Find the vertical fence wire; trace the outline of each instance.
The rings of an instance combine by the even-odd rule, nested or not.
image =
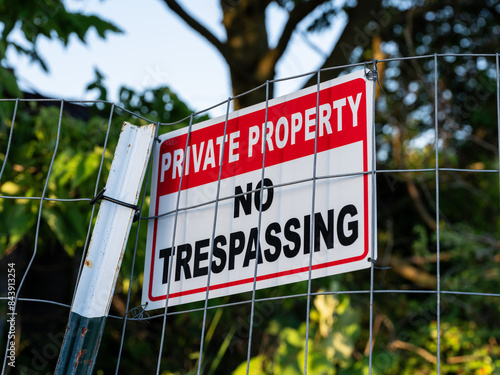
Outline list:
[[[72,304],[73,304],[77,289],[77,286],[79,282],[83,268],[84,261],[86,257],[86,254],[91,236],[92,225],[96,207],[95,205],[92,205],[91,213],[89,223],[85,240],[78,270],[78,274],[76,278],[75,286],[73,291]],[[111,128],[111,124],[114,112],[115,104],[114,106],[114,102],[111,107],[106,130],[106,133],[103,145],[103,149],[97,174],[96,181],[94,189],[94,197],[96,196],[99,190],[99,184],[104,163],[106,150],[109,137],[109,133]]]
[[[376,86],[378,81],[377,62],[373,61],[373,68],[374,72],[373,76],[372,95],[373,95],[372,102],[372,134],[368,136],[372,137],[371,153],[372,157],[370,179],[371,177],[372,200],[371,211],[371,236],[370,240],[371,246],[370,282],[369,307],[369,350],[368,367],[369,375],[371,375],[373,370],[373,337],[374,293],[374,285],[375,255],[376,239],[377,221],[376,210],[377,206],[376,181],[377,178],[376,173],[376,124],[375,120],[376,104]]]
[[[9,134],[8,142],[6,151],[3,164],[2,163],[2,168],[0,172],[0,182],[4,171],[7,164],[9,154],[11,146],[14,129],[19,101],[18,97],[15,102],[15,105],[12,118],[11,127]],[[6,347],[2,369],[2,375],[4,374],[7,361],[7,355],[9,348],[10,341],[10,337],[8,334]],[[18,293],[16,293],[14,304],[14,308],[12,313],[15,314],[17,303],[18,297]]]
[[[215,200],[213,222],[211,238],[211,249],[209,257],[208,268],[207,282],[203,313],[203,317],[201,329],[200,346],[199,351],[197,371],[198,375],[201,373],[202,365],[206,323],[207,318],[208,302],[210,290],[211,274],[211,267],[213,258],[214,246],[214,241],[216,233],[216,229],[218,216],[218,210],[222,177],[223,161],[225,153],[225,149],[227,130],[229,119],[230,104],[232,100],[230,97],[227,102],[228,104],[225,117],[224,125],[224,129],[222,141],[222,150],[220,154],[219,167]]]
[[[320,90],[320,69],[317,73],[316,108],[315,131],[313,164],[312,169],[312,192],[311,203],[310,244],[309,248],[310,252],[309,256],[307,293],[306,302],[306,315],[305,319],[306,321],[305,344],[304,369],[304,374],[307,374],[309,330],[310,322],[310,308],[312,276],[312,268],[315,239],[314,233],[315,229],[315,210],[316,196],[317,150],[319,127],[319,112]]]
[[[130,304],[131,295],[134,276],[136,256],[139,243],[141,225],[142,219],[141,214],[145,204],[147,187],[151,178],[152,166],[152,158],[149,162],[149,167],[146,176],[145,182],[143,185],[143,189],[140,200],[138,213],[139,213],[138,221],[135,234],[135,238],[131,268],[129,279],[129,285],[127,293],[127,297],[125,307],[125,314],[123,318],[123,322],[117,361],[116,366],[115,374],[118,375],[119,369],[123,348]],[[159,124],[157,121],[155,128],[155,140],[158,134]],[[154,153],[157,147],[157,143],[154,139],[152,149],[152,153]]]
[[[500,68],[499,53],[496,53],[495,59],[496,71],[496,83],[497,105],[497,127],[498,135],[497,139],[498,143],[497,142],[498,147],[497,154],[498,158],[499,174],[499,192],[500,190]],[[500,208],[500,198],[499,200],[499,210]]]
[[[38,246],[38,238],[39,238],[43,207],[52,169],[56,156],[58,150],[63,112],[64,104],[64,100],[61,100],[60,109],[57,127],[57,132],[55,144],[44,185],[41,196],[38,210],[36,227],[33,253],[21,280],[18,286],[14,302],[13,314],[16,314],[16,310],[20,292],[37,254]],[[7,339],[5,355],[2,370],[2,374],[4,374],[7,363],[7,354],[11,338],[8,334]]]
[[[167,287],[167,292],[165,302],[165,307],[163,316],[162,331],[159,350],[159,354],[157,364],[156,374],[160,374],[161,364],[161,358],[163,350],[165,335],[167,320],[168,309],[168,305],[170,294],[170,283],[173,267],[173,260],[169,264],[169,269]],[[179,211],[180,200],[180,196],[182,191],[182,185],[184,173],[184,169],[186,164],[184,161],[182,164],[182,172],[181,172],[175,210],[174,223],[172,230],[172,243],[171,247],[172,251],[172,255],[174,254],[175,242],[178,219]],[[193,115],[191,115],[189,120],[188,133],[186,140],[184,158],[187,158],[186,154],[188,150],[189,143],[192,129]],[[155,143],[155,148],[159,147]],[[153,167],[151,164],[151,171]],[[157,132],[159,127],[157,126]]]
[[[18,106],[19,102],[19,98],[17,98],[15,102],[15,105],[12,117],[11,126],[11,130],[10,128],[9,134],[6,152],[5,153],[4,161],[2,165],[2,167],[0,171],[0,183],[2,178],[2,177],[8,159],[11,146],[12,138],[14,130]]]
[[[259,255],[261,250],[260,245],[260,238],[262,218],[263,196],[264,190],[265,170],[266,154],[267,144],[268,122],[269,100],[269,86],[270,82],[266,80],[266,92],[265,115],[264,123],[262,127],[262,153],[263,157],[261,175],[261,186],[259,190],[260,199],[258,213],[257,237],[256,254],[256,259],[254,268],[253,287],[251,300],[250,319],[249,337],[248,340],[247,352],[246,375],[248,375],[250,370],[250,363],[252,344],[254,324],[255,304],[255,300],[258,266],[260,258]]]
[[[436,204],[436,252],[437,280],[436,287],[437,309],[437,354],[436,352],[437,360],[437,373],[441,374],[441,309],[440,276],[441,278],[440,269],[440,204],[439,173],[439,108],[438,85],[438,57],[436,53],[434,57],[434,122],[435,130],[434,128],[435,138],[435,162]]]

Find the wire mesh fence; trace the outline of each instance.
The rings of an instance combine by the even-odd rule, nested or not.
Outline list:
[[[151,171],[147,177],[140,197],[141,217],[131,232],[94,369],[96,373],[233,373],[390,374],[413,373],[498,373],[500,369],[499,278],[500,182],[499,158],[500,96],[499,54],[463,55],[446,54],[380,60],[329,69],[344,73],[361,69],[380,78],[374,82],[373,186],[375,195],[373,215],[378,253],[369,269],[223,297],[184,304],[146,312],[141,304],[146,238],[150,189]],[[137,124],[156,123],[159,134],[182,127],[196,129],[197,123],[207,118],[205,113],[174,112],[175,105],[167,95],[162,104],[172,121],[167,122],[157,113],[151,117],[137,97],[133,109],[103,101],[90,102],[37,99],[2,100],[0,194],[0,251],[2,315],[0,352],[4,353],[2,373],[52,373],[58,357],[70,309],[95,220],[96,207],[88,204],[104,185],[123,120]],[[321,71],[288,78],[300,81],[315,75],[321,80]],[[230,112],[231,99],[214,107],[224,113]],[[266,90],[273,81],[255,89]],[[214,213],[221,198],[216,195]]]

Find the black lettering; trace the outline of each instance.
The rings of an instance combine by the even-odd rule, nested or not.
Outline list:
[[[181,276],[181,266],[184,271],[184,275],[185,279],[191,279],[191,273],[190,268],[188,263],[192,256],[192,246],[189,244],[184,244],[177,247],[176,267],[175,276],[175,281],[179,281]],[[183,255],[184,252],[187,256],[183,257],[182,253]]]
[[[162,279],[162,283],[164,284],[168,283],[169,262],[171,254],[172,254],[172,248],[169,248],[165,249],[161,249],[159,252],[159,257],[164,259],[163,270]]]
[[[245,236],[243,232],[241,231],[237,231],[239,232],[232,233],[230,234],[229,245],[229,270],[230,270],[234,269],[235,257],[243,252],[245,244]]]
[[[340,243],[344,246],[348,246],[352,244],[357,240],[358,236],[358,220],[350,221],[347,225],[347,227],[350,232],[350,236],[346,236],[344,229],[344,223],[345,219],[348,214],[352,217],[356,216],[358,213],[356,207],[351,204],[342,208],[339,214],[337,224],[337,235]]]
[[[202,267],[200,269],[200,262],[204,261],[208,259],[208,252],[201,252],[201,248],[208,247],[210,243],[210,239],[205,239],[196,242],[195,245],[194,262],[193,273],[193,277],[203,276],[208,274],[208,266]]]
[[[292,258],[296,256],[300,249],[300,235],[296,232],[291,229],[293,226],[293,229],[300,229],[300,221],[296,218],[292,218],[287,221],[284,228],[284,234],[286,239],[294,244],[294,248],[292,250],[289,245],[283,246],[283,251],[284,255],[288,258]]]
[[[227,241],[225,237],[226,236],[220,235],[216,237],[215,236],[214,243],[213,256],[219,259],[221,264],[217,265],[215,260],[212,261],[212,272],[217,273],[219,273],[223,271],[225,267],[227,258],[226,253],[223,248],[219,247],[219,245],[224,246],[227,244]]]
[[[259,254],[258,263],[261,264],[263,262],[262,257],[260,244],[258,242],[258,228],[255,227],[251,229],[249,237],[246,251],[244,260],[243,267],[247,267],[248,266],[251,259],[255,259],[257,255],[257,248],[259,252]],[[256,250],[252,250],[252,248],[254,249]]]
[[[309,254],[310,252],[310,241],[311,227],[310,229],[311,224],[310,219],[310,215],[308,215],[304,217],[304,254]]]
[[[279,257],[281,252],[281,239],[272,233],[273,231],[276,235],[281,232],[281,228],[278,222],[272,222],[267,228],[265,234],[266,241],[269,245],[274,247],[275,251],[271,253],[271,248],[264,250],[264,256],[268,262],[272,262],[276,261]]]
[[[246,216],[251,213],[251,199],[252,183],[247,183],[247,193],[243,195],[243,189],[239,186],[235,186],[235,193],[234,204],[234,212],[233,217],[235,218],[239,217],[240,213],[240,203]]]
[[[273,184],[271,180],[267,178],[264,178],[264,186],[268,188],[263,190],[263,198],[265,195],[266,199],[262,204],[262,212],[266,211],[271,205],[273,200],[274,192]],[[254,195],[254,201],[256,209],[259,209],[261,201],[260,200],[260,191],[256,191]],[[262,181],[259,181],[259,182],[256,187],[257,190],[260,190],[262,186]]]
[[[315,241],[314,250],[315,252],[320,251],[321,244],[320,235],[326,243],[327,249],[333,248],[334,244],[334,210],[330,209],[328,212],[328,227],[326,227],[321,213],[315,213],[315,217],[314,240]]]

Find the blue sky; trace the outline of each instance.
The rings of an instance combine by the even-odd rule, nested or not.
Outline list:
[[[49,96],[71,99],[94,99],[97,93],[86,92],[85,88],[94,78],[94,71],[96,67],[104,74],[110,100],[116,100],[119,87],[123,85],[139,90],[152,86],[167,85],[194,109],[200,110],[227,99],[231,94],[228,71],[224,61],[212,46],[187,26],[159,0],[66,0],[65,5],[70,9],[97,15],[114,23],[124,30],[124,34],[109,34],[105,40],[99,39],[94,30],[89,34],[86,46],[74,37],[67,48],[57,41],[50,41],[42,36],[39,42],[39,50],[47,62],[50,70],[49,74],[44,73],[38,65],[30,64],[27,59],[18,57],[11,50],[8,58],[20,77],[22,88],[32,89]],[[320,54],[309,46],[299,34],[292,38],[292,44],[278,67],[278,77],[287,77],[315,70],[321,60]],[[185,0],[179,2],[193,15],[216,35],[224,39],[224,30],[221,24],[222,15],[217,0]],[[275,5],[268,10],[268,20],[270,28],[270,43],[274,42],[288,16]],[[335,41],[336,30],[329,30],[309,37],[310,41],[326,52]],[[302,79],[281,83],[277,88],[277,96],[301,88]]]

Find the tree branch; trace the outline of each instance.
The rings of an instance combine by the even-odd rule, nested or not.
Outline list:
[[[194,30],[202,36],[218,50],[226,60],[231,57],[228,54],[228,49],[226,45],[222,42],[213,34],[206,28],[185,11],[175,0],[164,0],[165,4],[185,22]]]
[[[381,0],[358,0],[357,6],[346,11],[348,18],[348,24],[344,30],[329,56],[324,61],[320,69],[337,66],[349,63],[349,58],[352,52],[356,47],[360,47],[366,50],[372,47],[372,38],[379,34],[383,40],[389,40],[392,36],[390,30],[397,24],[405,24],[407,15],[406,12],[401,12],[396,8],[383,8]],[[420,20],[423,15],[429,11],[440,9],[443,5],[438,1],[432,1],[428,7],[418,7],[412,10],[414,18]],[[337,77],[341,70],[337,69],[322,72],[321,77],[322,81],[332,79]],[[304,87],[310,86],[316,84],[317,78],[313,76],[306,83]],[[371,22],[375,23],[369,28],[365,27]]]
[[[382,323],[386,326],[388,330],[390,335],[392,335],[394,331],[394,325],[390,319],[384,314],[378,314],[375,319],[373,325],[373,339],[371,340],[371,344],[372,350],[375,345],[376,338],[377,336]],[[364,352],[364,355],[367,356],[369,355],[370,345],[370,341],[367,341]]]
[[[430,215],[422,201],[420,194],[416,185],[412,177],[408,176],[405,178],[408,192],[411,198],[414,203],[416,209],[425,223],[430,229],[435,231],[437,227],[436,220]]]
[[[330,0],[312,0],[307,2],[301,2],[296,5],[290,13],[288,20],[283,30],[277,45],[273,48],[268,50],[259,60],[259,65],[257,71],[257,77],[263,81],[269,78],[270,71],[274,73],[276,65],[284,53],[289,44],[291,38],[299,23],[302,21],[313,11],[320,5],[329,1]]]
[[[381,1],[365,0],[358,0],[357,6],[347,11],[348,19],[348,24],[345,28],[329,56],[324,61],[320,68],[324,68],[341,65],[347,63],[352,51],[357,47],[367,48],[371,47],[371,35],[367,35],[364,30],[365,25],[375,17],[372,15],[377,13],[381,6]],[[336,69],[322,72],[321,79],[323,81],[336,78],[341,71]],[[317,77],[313,76],[305,83],[304,87],[311,86],[317,83]],[[378,22],[380,28],[384,27]]]
[[[399,340],[394,341],[388,345],[389,349],[390,350],[394,351],[398,349],[401,349],[411,351],[417,354],[429,362],[433,363],[437,363],[437,357],[430,353],[426,350],[422,348],[416,346],[410,343]]]
[[[310,0],[312,1],[302,2],[298,3],[289,14],[289,18],[284,28],[280,38],[276,46],[273,50],[274,57],[276,63],[281,57],[289,44],[291,38],[298,24],[304,20],[307,16],[319,6],[329,1],[330,0]]]
[[[418,268],[403,260],[397,256],[392,256],[390,260],[390,265],[397,274],[406,279],[421,287],[429,289],[435,289],[437,280],[436,281],[436,276],[432,275],[425,271]]]

